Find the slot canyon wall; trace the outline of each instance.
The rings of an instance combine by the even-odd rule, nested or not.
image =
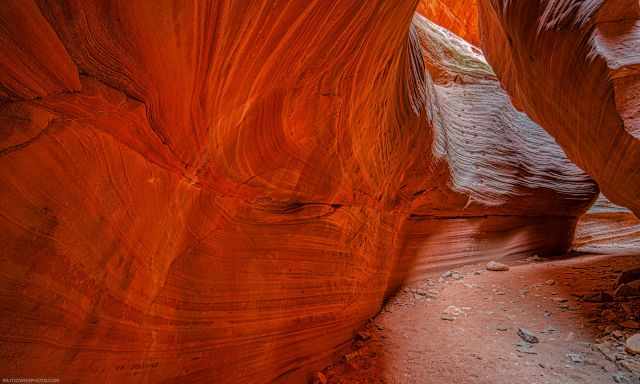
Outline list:
[[[535,1],[479,0],[479,21],[483,51],[516,106],[551,133],[572,160],[594,178],[605,195],[613,202],[640,214],[640,175],[638,168],[640,156],[640,3],[636,0],[541,0]]]
[[[581,216],[576,227],[576,232],[574,242],[574,248],[579,251],[601,252],[604,250],[614,248],[621,250],[630,249],[638,249],[640,246],[640,221],[629,209],[612,204],[605,196],[600,195],[596,201],[592,206],[585,214]]]
[[[480,39],[478,21],[478,13],[477,0],[420,0],[415,11],[434,23],[444,27],[458,36],[475,46],[480,46]]]
[[[15,1],[0,6],[0,256],[1,268],[0,369],[5,377],[59,377],[66,381],[271,383],[302,382],[337,355],[359,326],[378,311],[385,295],[426,270],[519,254],[564,252],[570,245],[576,221],[598,195],[597,185],[566,158],[551,136],[514,107],[480,52],[457,36],[415,14],[417,1],[312,1]]]

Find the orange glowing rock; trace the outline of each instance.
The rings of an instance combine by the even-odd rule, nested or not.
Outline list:
[[[468,41],[468,42],[479,47],[480,41],[477,12],[477,0],[420,0],[417,7],[416,11],[431,21],[447,29]]]
[[[61,2],[12,1],[2,6],[1,51],[13,53],[0,57],[0,82],[3,92],[0,114],[0,206],[1,282],[0,367],[5,377],[54,377],[77,382],[158,382],[277,383],[303,382],[338,353],[359,326],[378,311],[385,295],[426,270],[523,253],[561,252],[569,248],[576,220],[598,193],[594,182],[569,161],[546,132],[513,107],[481,54],[460,38],[414,14],[415,2],[363,1],[310,2],[232,1],[134,1],[107,3],[81,0]],[[18,29],[6,28],[14,14],[21,17]]]

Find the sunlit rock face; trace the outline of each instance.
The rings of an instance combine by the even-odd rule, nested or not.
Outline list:
[[[640,221],[629,209],[615,205],[608,200],[601,194],[594,204],[585,214],[581,216],[577,224],[574,244],[577,250],[584,251],[592,251],[596,252],[614,248],[619,250],[632,249],[638,249],[640,246]]]
[[[529,1],[479,0],[479,8],[482,46],[487,57],[515,104],[554,136],[570,158],[596,180],[604,194],[612,201],[640,214],[640,174],[637,170],[640,163],[640,3],[636,0],[533,0]]]
[[[477,12],[477,0],[420,0],[417,7],[416,12],[422,15],[431,21],[446,28],[473,45],[479,46],[480,41]]]
[[[467,42],[420,16],[414,18],[415,37],[423,55],[429,126],[434,135],[432,148],[435,164],[443,170],[435,173],[446,175],[447,181],[431,181],[426,192],[415,199],[409,220],[404,225],[406,241],[398,265],[404,277],[419,278],[421,273],[437,268],[450,268],[458,264],[512,256],[525,253],[558,254],[570,247],[576,215],[594,195],[595,188],[577,167],[565,159],[560,148],[544,130],[514,108],[481,53]]]
[[[0,368],[6,377],[57,377],[69,382],[172,382],[265,383],[303,382],[311,372],[329,362],[351,338],[354,330],[377,312],[386,293],[424,270],[519,253],[561,251],[568,247],[576,219],[598,193],[594,183],[566,159],[555,142],[526,116],[514,110],[482,56],[461,39],[413,14],[417,2],[361,1],[292,1],[32,2],[24,0],[0,6],[0,100],[0,261],[1,279]]]

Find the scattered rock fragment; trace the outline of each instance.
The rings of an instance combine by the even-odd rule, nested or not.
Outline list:
[[[625,345],[625,351],[632,354],[639,354],[640,352],[640,334],[634,334],[626,340]]]
[[[555,285],[555,280],[551,279],[546,281],[545,280],[545,284],[549,286]]]
[[[487,270],[492,271],[507,271],[509,270],[509,266],[505,264],[499,262],[493,261],[491,261],[487,263],[486,268]]]
[[[528,343],[535,344],[535,343],[539,343],[539,339],[530,331],[526,329],[522,328],[518,328],[517,335],[523,340]]]
[[[496,330],[501,331],[503,332],[508,330],[508,327],[504,326],[498,326],[497,325]]]
[[[419,296],[430,299],[434,299],[437,298],[438,293],[430,290],[426,290],[419,288],[411,291],[413,294]]]
[[[571,361],[572,363],[577,364],[582,364],[584,363],[584,359],[582,355],[577,353],[568,353],[567,356]]]
[[[456,280],[460,280],[464,278],[464,275],[456,271],[446,271],[440,276],[445,279],[450,278]]]
[[[464,314],[464,310],[458,307],[451,305],[450,304],[443,312],[443,314],[447,314],[453,316],[458,316]]]

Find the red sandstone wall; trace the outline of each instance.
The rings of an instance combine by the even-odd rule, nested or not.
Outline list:
[[[456,34],[475,46],[479,46],[480,41],[477,12],[477,0],[420,0],[417,7],[416,11],[431,21],[444,27]]]
[[[517,106],[554,136],[570,158],[592,176],[607,197],[613,202],[631,209],[637,215],[640,211],[640,201],[637,187],[640,183],[640,175],[637,171],[640,160],[640,141],[637,134],[640,129],[640,37],[640,5],[637,0],[602,1],[598,0],[533,0],[529,1],[481,0],[479,6],[482,46],[488,59]]]
[[[13,1],[0,8],[0,62],[0,269],[0,307],[5,315],[0,322],[0,369],[4,376],[59,377],[66,381],[267,383],[304,381],[312,370],[326,364],[361,324],[377,312],[384,297],[407,277],[433,265],[453,265],[480,257],[565,249],[577,215],[584,211],[598,190],[590,179],[568,161],[548,134],[513,108],[483,58],[465,43],[417,18],[412,22],[416,1],[339,1],[328,7],[325,1],[167,2],[109,1]],[[540,236],[546,222],[557,223],[556,236]]]

